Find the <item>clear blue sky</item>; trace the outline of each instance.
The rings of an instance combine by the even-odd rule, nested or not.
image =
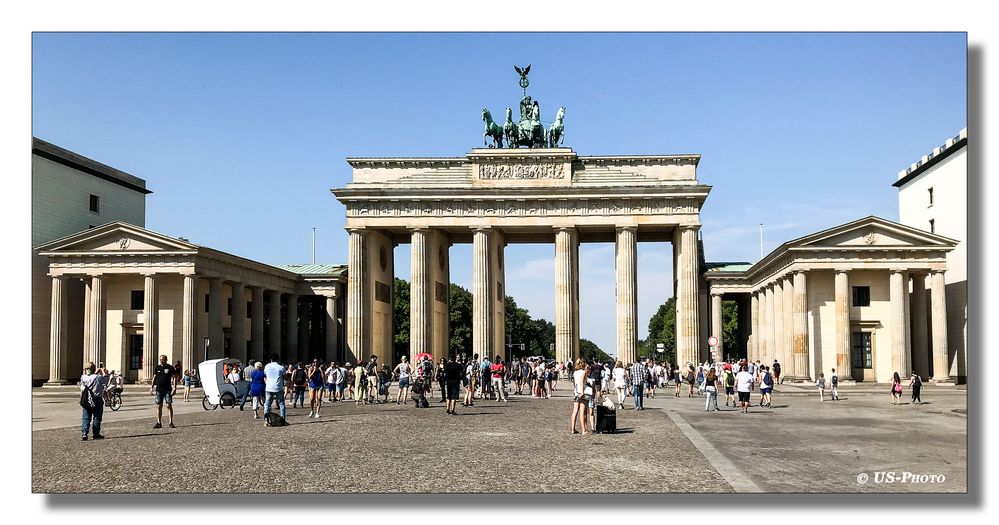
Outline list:
[[[582,155],[700,153],[699,181],[714,186],[702,212],[706,259],[756,261],[759,257],[758,223],[767,225],[766,251],[789,239],[870,214],[898,220],[895,174],[966,126],[966,39],[964,34],[231,34],[34,34],[32,40],[32,132],[36,136],[148,180],[147,228],[268,263],[309,262],[312,226],[319,229],[318,262],[345,263],[344,211],[328,191],[349,181],[348,156],[459,156],[481,144],[481,107],[496,115],[521,97],[513,65],[533,64],[529,91],[551,121],[555,107],[566,106],[566,144]],[[582,247],[582,335],[614,353],[613,246],[601,243]],[[508,247],[508,291],[534,315],[554,319],[553,246]],[[643,244],[639,251],[641,336],[648,318],[671,293],[669,244]],[[452,248],[452,280],[467,287],[472,270],[469,246]],[[409,278],[408,244],[396,249],[397,276]]]

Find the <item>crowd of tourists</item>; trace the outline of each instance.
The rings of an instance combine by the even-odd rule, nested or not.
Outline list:
[[[780,363],[775,359],[771,366],[747,360],[681,365],[645,358],[629,363],[579,359],[563,362],[537,357],[521,357],[507,361],[500,357],[454,355],[435,364],[428,354],[422,354],[412,365],[405,356],[393,367],[379,362],[377,355],[357,362],[315,361],[283,364],[275,354],[268,363],[256,362],[224,364],[223,380],[243,387],[236,390],[245,393],[237,401],[241,411],[250,402],[254,419],[264,418],[267,425],[274,424],[268,415],[276,404],[276,420],[285,425],[287,400],[295,408],[305,408],[307,393],[309,418],[320,418],[323,404],[352,402],[358,405],[388,404],[407,405],[411,399],[417,408],[427,408],[436,392],[448,415],[455,415],[459,399],[463,407],[471,407],[483,399],[506,403],[510,396],[529,396],[540,399],[550,399],[560,380],[571,379],[574,399],[570,432],[588,434],[596,429],[596,409],[600,404],[612,409],[624,409],[626,399],[631,397],[636,411],[644,410],[644,400],[661,394],[705,398],[705,411],[719,410],[718,397],[724,391],[725,404],[748,414],[753,393],[759,391],[755,406],[772,408],[774,386],[784,382]],[[106,396],[113,392],[121,393],[125,385],[122,375],[89,362],[80,381],[83,441],[92,427],[92,439],[102,439],[101,424]],[[184,400],[188,402],[192,387],[198,383],[197,369],[181,370],[180,363],[172,365],[161,355],[149,388],[156,407],[156,422],[152,428],[161,428],[165,405],[169,427],[174,428],[173,400],[178,384],[184,385]],[[834,368],[828,379],[820,372],[815,384],[822,402],[828,385],[832,401],[839,401],[839,379]],[[895,373],[891,387],[892,404],[899,404],[904,387],[899,374]],[[909,383],[913,403],[920,403],[921,378],[914,372]]]

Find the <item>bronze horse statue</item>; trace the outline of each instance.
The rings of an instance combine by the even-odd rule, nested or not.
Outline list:
[[[491,148],[503,148],[503,139],[504,131],[501,126],[494,122],[488,109],[482,109],[482,117],[484,122],[485,128],[483,136],[484,144],[489,146]],[[488,144],[487,139],[490,138],[493,140],[493,144]]]
[[[505,122],[503,126],[504,136],[509,147],[515,147],[518,140],[518,126],[512,122],[512,108],[508,107],[505,112]]]
[[[565,112],[565,107],[563,106],[558,109],[555,120],[548,130],[548,147],[554,148],[558,147],[564,138],[564,124],[563,124]]]

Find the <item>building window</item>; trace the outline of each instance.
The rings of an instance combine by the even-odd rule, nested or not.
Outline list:
[[[870,332],[854,332],[852,335],[852,363],[854,368],[872,369],[872,356],[872,340]]]
[[[931,233],[935,233],[935,221],[934,219],[930,219],[929,222],[929,230]]]
[[[89,197],[90,201],[89,207],[90,211],[95,213],[99,213],[99,196],[91,194]]]
[[[133,310],[144,310],[144,290],[132,290],[131,292],[130,309]]]
[[[853,306],[857,307],[862,306],[870,306],[870,286],[853,286]]]
[[[252,318],[252,301],[247,301],[246,306],[246,317],[248,318]]]
[[[231,316],[232,314],[232,300],[231,298],[227,298],[227,315]]]
[[[210,294],[205,294],[204,308],[204,312],[206,313],[210,313]]]
[[[929,207],[933,206],[934,202],[934,197],[933,188],[931,187],[929,188],[928,189],[928,207]]]

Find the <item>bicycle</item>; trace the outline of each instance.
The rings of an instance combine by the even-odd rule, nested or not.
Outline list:
[[[111,391],[105,390],[104,395],[105,404],[113,411],[117,411],[121,408],[122,404],[122,397],[120,392],[116,391]]]

